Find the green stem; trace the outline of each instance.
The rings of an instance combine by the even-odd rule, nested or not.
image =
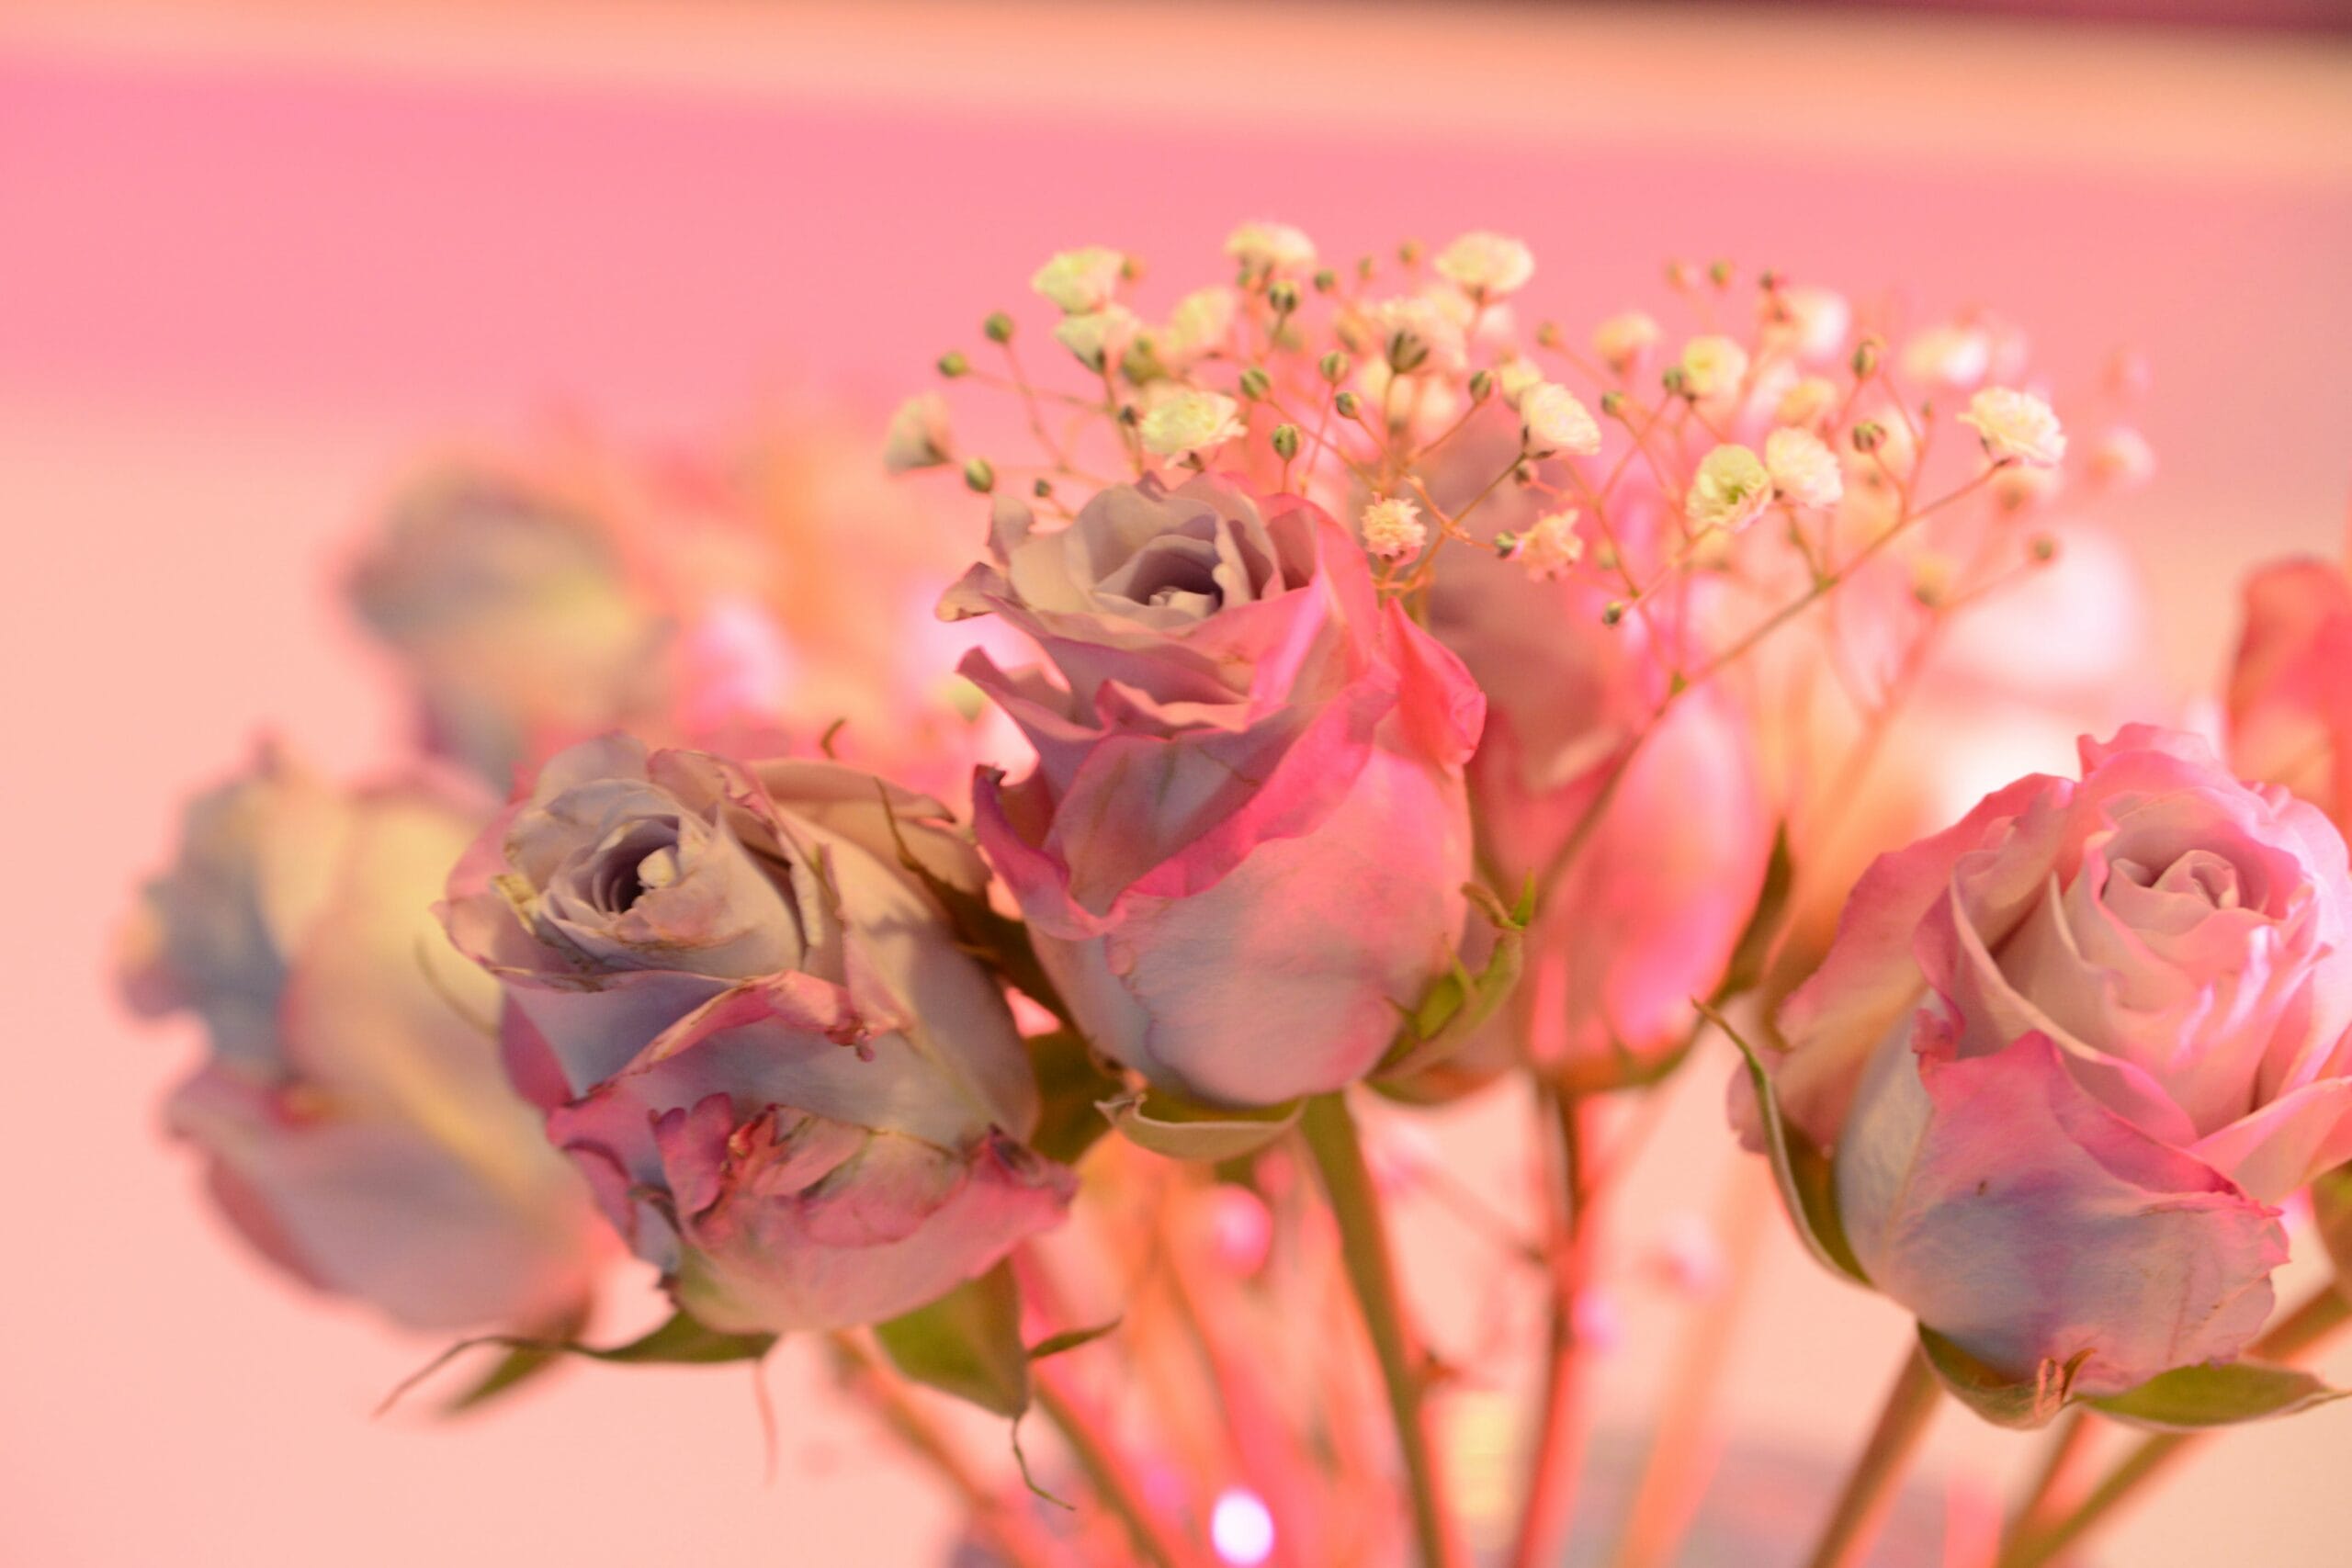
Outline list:
[[[1011,1568],[1046,1568],[1055,1557],[1024,1517],[1005,1506],[1003,1501],[969,1465],[952,1441],[884,1368],[879,1359],[852,1334],[839,1331],[827,1337],[831,1349],[882,1422],[958,1495],[974,1520]]]
[[[2063,1420],[2031,1483],[2018,1499],[2010,1513],[2007,1533],[2011,1539],[2020,1539],[2045,1527],[2054,1508],[2062,1505],[2065,1495],[2077,1489],[2071,1483],[2087,1452],[2094,1427],[2088,1414],[2079,1410],[2069,1413]]]
[[[1584,1105],[1581,1098],[1546,1083],[1538,1086],[1540,1106],[1552,1126],[1556,1179],[1550,1259],[1553,1281],[1550,1305],[1547,1367],[1541,1414],[1516,1542],[1510,1561],[1514,1568],[1541,1568],[1556,1562],[1566,1543],[1583,1454],[1580,1399],[1586,1364],[1574,1317],[1592,1240],[1589,1224],[1592,1196],[1585,1148]]]
[[[1852,1568],[1863,1560],[1895,1495],[1895,1487],[1939,1403],[1941,1387],[1922,1351],[1915,1348],[1907,1356],[1883,1405],[1877,1424],[1851,1472],[1809,1562],[1811,1568]]]
[[[1125,1467],[1106,1438],[1095,1430],[1091,1419],[1042,1374],[1035,1383],[1035,1400],[1057,1430],[1102,1501],[1123,1522],[1139,1557],[1154,1568],[1185,1568],[1191,1554],[1169,1539],[1126,1473]]]
[[[1340,1233],[1343,1260],[1381,1370],[1409,1488],[1415,1532],[1423,1568],[1453,1568],[1459,1562],[1429,1440],[1422,1405],[1423,1382],[1406,1325],[1383,1217],[1351,1115],[1340,1092],[1310,1099],[1301,1126],[1326,1190]]]
[[[2124,1456],[2075,1507],[2053,1524],[2037,1530],[2030,1518],[2021,1519],[2017,1532],[2001,1554],[1996,1568],[2035,1568],[2056,1560],[2139,1490],[2214,1433],[2159,1433],[2143,1440]],[[2274,1325],[2246,1351],[2256,1359],[2292,1362],[2352,1321],[2352,1300],[2335,1286],[2325,1287]]]

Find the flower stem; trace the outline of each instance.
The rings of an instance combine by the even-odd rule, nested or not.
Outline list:
[[[1724,1369],[1738,1342],[1735,1331],[1756,1279],[1761,1242],[1770,1232],[1773,1187],[1759,1162],[1742,1161],[1732,1168],[1723,1210],[1722,1231],[1726,1242],[1727,1273],[1710,1299],[1696,1308],[1685,1330],[1665,1404],[1653,1427],[1644,1470],[1625,1515],[1612,1568],[1662,1568],[1674,1561],[1715,1465],[1722,1444],[1715,1405]]]
[[[958,1495],[977,1526],[986,1534],[1010,1568],[1046,1568],[1057,1560],[1032,1522],[1012,1508],[968,1463],[956,1446],[858,1337],[844,1331],[828,1336],[829,1345],[843,1370],[886,1427]]]
[[[1552,1129],[1556,1174],[1549,1261],[1553,1279],[1546,1371],[1542,1409],[1516,1542],[1510,1561],[1514,1568],[1545,1568],[1557,1560],[1566,1540],[1583,1455],[1581,1398],[1586,1367],[1575,1315],[1593,1238],[1589,1223],[1593,1194],[1586,1155],[1586,1108],[1582,1099],[1548,1083],[1537,1084],[1539,1105]]]
[[[1341,1092],[1310,1099],[1301,1126],[1325,1188],[1340,1233],[1343,1260],[1380,1368],[1406,1472],[1422,1568],[1455,1568],[1459,1562],[1429,1439],[1423,1407],[1423,1382],[1406,1325],[1382,1214],[1354,1122]]]
[[[2022,1517],[1998,1561],[1997,1568],[2038,1568],[2059,1558],[2150,1481],[2214,1433],[2162,1433],[2148,1437],[2129,1451],[2076,1506],[2053,1524],[2037,1529],[2030,1515]],[[2324,1287],[2269,1329],[2246,1353],[2254,1359],[2290,1363],[2352,1322],[2352,1300],[2334,1285]]]
[[[1883,1407],[1877,1424],[1851,1472],[1809,1562],[1811,1568],[1852,1568],[1863,1560],[1894,1496],[1896,1485],[1939,1403],[1941,1388],[1922,1350],[1915,1347],[1908,1354]]]
[[[1098,1432],[1091,1416],[1041,1371],[1035,1383],[1035,1401],[1054,1426],[1102,1502],[1125,1526],[1140,1560],[1155,1568],[1188,1568],[1192,1554],[1169,1539],[1106,1437]]]

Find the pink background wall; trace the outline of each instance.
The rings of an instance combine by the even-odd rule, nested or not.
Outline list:
[[[2028,326],[2062,386],[2086,383],[2120,341],[2144,348],[2157,374],[2143,425],[2163,465],[2154,489],[2105,508],[2161,593],[2165,670],[2185,687],[2211,681],[2234,610],[2223,586],[2260,554],[2335,544],[2351,489],[2343,357],[2352,329],[2352,63],[2339,46],[1794,18],[1401,13],[1348,24],[1325,12],[862,11],[506,7],[481,19],[413,5],[323,29],[288,8],[101,6],[0,13],[0,519],[12,568],[0,659],[6,709],[10,1107],[0,1174],[13,1198],[0,1327],[0,1562],[14,1564],[660,1563],[729,1552],[802,1563],[922,1562],[948,1517],[856,1421],[812,1405],[799,1359],[776,1371],[786,1462],[768,1487],[741,1372],[582,1373],[454,1431],[366,1413],[430,1348],[299,1295],[232,1247],[154,1128],[154,1099],[195,1042],[131,1027],[105,988],[107,935],[133,880],[164,852],[174,802],[268,727],[339,769],[390,756],[398,716],[322,586],[384,484],[423,448],[458,436],[512,437],[574,408],[627,434],[694,434],[813,383],[888,400],[1061,245],[1098,240],[1141,253],[1170,277],[1207,272],[1233,220],[1268,214],[1303,224],[1334,254],[1482,224],[1523,233],[1543,259],[1537,296],[1577,321],[1649,296],[1660,257],[1729,255],[1868,294],[1898,282],[1918,314],[1985,300]],[[2117,1538],[2116,1562],[2330,1562],[2352,1419],[2342,1407],[2233,1439]],[[1753,1347],[1733,1370],[1734,1408],[1775,1440],[1840,1454],[1857,1438],[1905,1332],[1897,1314],[1815,1276],[1776,1235]],[[1711,1079],[1686,1091],[1637,1183],[1635,1209],[1711,1205],[1724,1158]],[[1603,1393],[1629,1413],[1657,1387],[1671,1325],[1637,1316]],[[1930,1466],[2013,1465],[2024,1446],[1947,1415]],[[1444,1134],[1474,1179],[1496,1167],[1486,1106]],[[1430,1269],[1423,1282],[1441,1327],[1463,1314]],[[1458,1246],[1418,1215],[1415,1245]]]

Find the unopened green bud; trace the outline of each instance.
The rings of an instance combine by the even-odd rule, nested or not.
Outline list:
[[[1485,400],[1491,393],[1493,386],[1493,376],[1489,370],[1482,369],[1472,375],[1468,384],[1468,391],[1474,402]]]
[[[1272,433],[1271,439],[1274,452],[1286,462],[1295,457],[1299,448],[1301,437],[1299,430],[1295,424],[1285,423],[1276,426]]]
[[[1014,333],[1014,323],[1010,315],[1002,311],[995,311],[987,317],[983,324],[984,333],[990,342],[1001,344],[1011,342]]]
[[[1358,399],[1352,391],[1340,391],[1335,399],[1335,407],[1338,413],[1344,418],[1355,418],[1358,412]]]
[[[1313,277],[1313,285],[1318,293],[1330,293],[1338,287],[1338,279],[1336,272],[1329,268],[1317,269]]]
[[[1335,384],[1345,378],[1350,368],[1349,356],[1340,351],[1333,350],[1322,356],[1318,362],[1318,371],[1328,383]]]
[[[1884,427],[1875,422],[1862,421],[1855,425],[1851,433],[1851,444],[1856,451],[1866,455],[1877,451],[1884,442],[1886,434]]]
[[[1244,399],[1254,401],[1264,400],[1271,389],[1270,378],[1262,367],[1254,366],[1245,369],[1239,378],[1238,389]]]
[[[940,357],[935,364],[938,373],[944,378],[960,378],[967,373],[970,367],[967,356],[959,351],[950,351]]]
[[[995,473],[993,468],[985,458],[976,457],[967,460],[962,470],[965,482],[972,491],[985,494],[993,491],[995,484]]]
[[[1867,378],[1873,374],[1878,365],[1883,346],[1880,339],[1873,336],[1863,339],[1856,347],[1851,361],[1853,373],[1859,378]]]
[[[1268,301],[1278,315],[1289,315],[1298,309],[1301,298],[1296,283],[1285,279],[1274,283],[1268,290]]]

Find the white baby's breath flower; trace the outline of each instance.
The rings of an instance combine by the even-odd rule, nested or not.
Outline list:
[[[1457,238],[1434,258],[1434,270],[1475,299],[1484,300],[1504,298],[1525,285],[1535,268],[1531,249],[1518,239],[1487,231],[1476,231]]]
[[[1556,383],[1543,382],[1523,391],[1517,404],[1521,418],[1523,445],[1529,453],[1539,456],[1563,451],[1586,457],[1600,452],[1602,435],[1592,415],[1569,389]]]
[[[1978,325],[1952,322],[1930,328],[1914,336],[1905,345],[1900,361],[1904,375],[1914,382],[1964,388],[1977,384],[1990,368],[1993,344],[1990,335]]]
[[[1837,457],[1818,436],[1805,429],[1786,426],[1771,431],[1765,443],[1764,461],[1774,486],[1781,495],[1804,507],[1826,507],[1834,505],[1843,494],[1842,471]]]
[[[1841,398],[1837,386],[1826,377],[1805,376],[1792,382],[1781,395],[1775,407],[1773,417],[1778,424],[1817,430],[1837,410]]]
[[[1542,368],[1525,355],[1514,355],[1495,366],[1492,372],[1497,393],[1506,404],[1516,408],[1521,396],[1531,389],[1544,382]]]
[[[1154,344],[1162,364],[1172,370],[1184,368],[1203,356],[1223,351],[1228,344],[1238,310],[1238,298],[1231,288],[1215,286],[1187,294],[1174,308],[1165,327],[1154,336]]]
[[[1611,316],[1598,324],[1593,342],[1596,354],[1622,376],[1644,362],[1661,335],[1657,321],[1640,310],[1629,310]]]
[[[1464,326],[1428,297],[1408,296],[1381,300],[1370,306],[1367,315],[1385,363],[1400,376],[1425,370],[1444,371],[1459,368],[1466,357]]]
[[[1069,315],[1054,328],[1053,335],[1090,370],[1100,370],[1122,357],[1140,329],[1139,319],[1125,306],[1112,304],[1102,310]]]
[[[1273,276],[1300,276],[1314,268],[1317,250],[1310,238],[1299,230],[1287,224],[1267,221],[1244,222],[1230,234],[1226,243],[1225,253],[1251,273]]]
[[[1145,448],[1158,456],[1174,457],[1212,449],[1244,434],[1246,427],[1238,417],[1239,404],[1228,396],[1198,389],[1182,388],[1163,397],[1142,416],[1137,431]]]
[[[1763,512],[1772,499],[1773,480],[1764,463],[1747,446],[1725,444],[1713,448],[1702,460],[1685,501],[1685,514],[1699,530],[1721,529],[1728,533],[1743,530]]]
[[[937,391],[929,391],[909,399],[895,412],[887,430],[884,457],[887,470],[894,475],[942,465],[951,460],[953,449],[945,401]]]
[[[1418,504],[1404,497],[1383,497],[1368,504],[1362,514],[1361,526],[1365,547],[1372,555],[1389,560],[1417,556],[1427,541],[1427,527],[1420,518]]]
[[[1069,316],[1101,311],[1113,301],[1126,259],[1123,254],[1108,247],[1090,246],[1055,254],[1031,278],[1032,288]]]
[[[1507,558],[1523,567],[1534,579],[1546,580],[1559,576],[1577,565],[1584,554],[1584,542],[1575,530],[1579,513],[1574,509],[1542,516],[1530,529],[1518,536]]]
[[[1736,341],[1725,336],[1711,334],[1691,339],[1683,348],[1679,361],[1691,397],[1702,401],[1727,396],[1738,390],[1746,377],[1750,361],[1747,353]]]
[[[1825,361],[1838,354],[1851,324],[1851,309],[1843,296],[1826,288],[1800,286],[1784,288],[1766,297],[1779,300],[1780,316],[1766,322],[1767,337],[1802,360],[1812,364]]]
[[[1455,379],[1426,375],[1396,376],[1382,359],[1364,362],[1351,381],[1366,418],[1377,422],[1385,412],[1391,430],[1410,434],[1418,440],[1431,438],[1453,424],[1462,411],[1463,395]]]
[[[1987,388],[1975,393],[1959,421],[1977,431],[1988,454],[1997,460],[2011,459],[2038,466],[2052,466],[2064,459],[2066,445],[2064,434],[2053,412],[2043,399],[2008,388]]]

